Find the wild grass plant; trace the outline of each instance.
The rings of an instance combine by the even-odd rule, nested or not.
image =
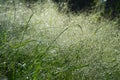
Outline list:
[[[88,15],[84,15],[87,13],[80,13],[79,15],[75,15],[70,13],[68,15],[63,13],[59,13],[57,8],[55,4],[51,2],[48,2],[42,5],[38,3],[34,4],[31,8],[26,7],[23,3],[16,3],[12,5],[14,3],[1,5],[0,12],[0,79],[13,80],[120,80],[120,63],[119,65],[120,58],[120,33],[116,26],[117,26],[115,21],[111,21],[100,17],[99,13],[92,13]]]

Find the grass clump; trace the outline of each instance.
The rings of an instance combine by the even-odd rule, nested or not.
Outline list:
[[[119,56],[120,50],[119,48],[120,46],[119,42],[120,38],[120,33],[116,26],[117,26],[115,21],[110,21],[103,18],[99,17],[99,13],[93,13],[86,16],[84,12],[78,15],[71,14],[67,14],[59,13],[55,4],[51,2],[47,2],[43,5],[39,5],[37,2],[32,8],[28,8],[23,5],[15,4],[17,6],[9,5],[9,9],[6,10],[6,8],[3,4],[1,10],[4,12],[0,12],[0,18],[1,16],[0,23],[0,79],[17,80],[119,80],[120,72]]]

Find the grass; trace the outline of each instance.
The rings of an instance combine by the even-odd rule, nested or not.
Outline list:
[[[67,15],[63,13],[58,12],[58,9],[55,4],[51,2],[52,3],[47,3],[43,4],[35,3],[31,8],[27,8],[24,4],[20,3],[10,4],[1,4],[0,17],[0,73],[0,78],[1,80],[5,79],[10,80],[119,80],[120,78],[120,63],[119,65],[120,57],[119,59],[120,53],[120,33],[117,27],[116,21],[111,21],[103,18],[97,13],[92,13],[88,15],[84,12],[77,15],[71,13]]]

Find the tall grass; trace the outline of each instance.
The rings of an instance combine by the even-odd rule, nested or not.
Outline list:
[[[10,80],[120,80],[120,66],[119,62],[120,60],[119,56],[120,52],[120,33],[116,26],[116,21],[110,21],[100,17],[99,13],[92,13],[86,16],[85,13],[80,13],[79,15],[59,13],[58,9],[54,3],[50,2],[46,2],[45,4],[41,5],[38,3],[36,3],[30,8],[27,7],[22,3],[1,4],[0,17],[0,73],[0,78],[1,80],[5,79]]]

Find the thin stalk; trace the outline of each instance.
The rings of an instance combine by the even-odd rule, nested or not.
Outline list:
[[[34,13],[32,13],[25,26],[25,28],[23,32],[22,37],[20,41],[20,47],[22,44],[22,42],[24,38],[25,33],[27,30],[29,26],[28,26],[31,19]],[[13,68],[13,80],[16,80],[14,76],[15,76],[15,70]],[[16,53],[19,52],[19,48],[18,50],[17,48]],[[17,56],[17,55],[16,54],[16,56]],[[23,55],[22,54],[22,56],[23,56]]]
[[[47,52],[49,49],[56,40],[67,30],[70,28],[68,27],[66,28],[54,39],[46,49]]]
[[[47,52],[52,45],[64,32],[68,30],[70,26],[69,26],[66,28],[57,36],[56,37],[45,50],[46,51],[37,56],[33,63],[34,65],[38,60],[42,59],[42,57],[46,55]],[[42,61],[39,63],[42,64]],[[38,45],[37,44],[37,46],[38,46]]]
[[[82,26],[78,24],[78,26],[81,30],[83,32]]]
[[[103,27],[101,26],[97,28],[93,34],[94,35]]]
[[[14,12],[14,23],[16,19],[16,7],[15,0],[13,0]]]
[[[28,26],[30,21],[34,14],[35,13],[32,13],[25,26],[25,28],[23,32],[22,37],[20,41],[20,45],[21,44],[24,38],[25,33],[27,30],[29,26]]]

